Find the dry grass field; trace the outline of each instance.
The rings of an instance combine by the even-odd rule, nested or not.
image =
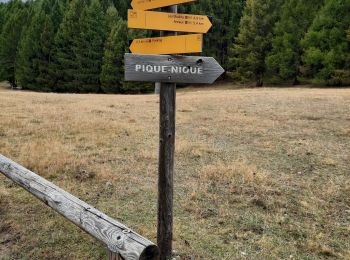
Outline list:
[[[350,89],[269,88],[234,90],[227,86],[220,88],[179,90],[177,100],[177,127],[175,193],[175,252],[179,259],[350,259]],[[2,89],[0,93],[0,153],[18,162],[129,226],[150,239],[156,241],[157,162],[158,144],[158,97],[154,95],[123,96],[115,95],[83,95],[47,94],[13,91]],[[106,252],[100,244],[0,174],[0,259],[106,259]]]

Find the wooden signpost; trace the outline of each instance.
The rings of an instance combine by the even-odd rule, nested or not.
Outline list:
[[[196,0],[132,0],[133,10],[128,10],[128,27],[136,29],[161,30],[161,36],[157,38],[135,39],[130,46],[131,54],[125,54],[125,81],[140,81],[157,82],[160,86],[160,126],[159,159],[158,198],[158,219],[157,240],[160,253],[159,260],[172,260],[173,220],[173,184],[175,141],[176,88],[176,83],[204,83],[211,84],[225,71],[212,57],[168,55],[154,55],[158,54],[173,54],[198,53],[202,51],[202,45],[203,37],[201,33],[206,33],[213,26],[207,16],[184,14],[177,14],[177,4],[191,2]],[[194,34],[177,36],[176,32],[200,33]],[[145,10],[161,8],[161,12],[145,11]]]
[[[134,54],[167,54],[190,53],[201,53],[202,51],[203,41],[202,43],[203,35],[201,34],[190,34],[186,35],[163,37],[151,38],[135,39],[130,46],[130,51]]]
[[[207,16],[197,15],[179,14],[160,12],[149,11],[135,10],[128,10],[128,27],[131,28],[138,29],[161,30],[183,32],[207,33],[212,26],[212,24]]]

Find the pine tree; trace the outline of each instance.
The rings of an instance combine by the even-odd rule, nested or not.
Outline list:
[[[42,8],[47,15],[43,26],[39,41],[40,47],[40,52],[37,57],[38,74],[36,78],[36,84],[43,90],[48,91],[52,91],[54,89],[55,79],[55,75],[52,64],[53,56],[55,50],[54,46],[55,36],[58,30],[63,18],[67,5],[67,1],[63,0],[45,0]]]
[[[9,18],[16,12],[20,9],[24,8],[25,7],[22,1],[20,0],[11,0],[6,3],[4,9],[4,14],[2,18],[3,22],[3,26]]]
[[[61,23],[68,5],[68,0],[43,0],[41,7],[41,9],[46,13],[44,14],[49,14],[55,33],[56,33]]]
[[[350,85],[350,25],[349,28],[347,31],[347,38],[348,50],[346,59],[344,69],[345,67],[344,80],[344,85]]]
[[[78,89],[74,88],[73,84],[75,80],[75,74],[79,68],[76,58],[74,49],[74,45],[77,41],[77,37],[79,36],[80,32],[79,20],[84,7],[86,4],[86,0],[72,0],[67,8],[65,15],[61,24],[55,37],[54,44],[54,51],[51,64],[50,69],[54,74],[53,77],[55,78],[54,91],[63,92],[78,92]]]
[[[303,44],[305,51],[303,59],[309,71],[309,75],[316,78],[316,80],[323,80],[329,85],[342,85],[347,73],[350,70],[349,63],[347,63],[347,57],[350,51],[350,46],[347,40],[347,31],[350,25],[350,0],[326,0],[324,7],[320,11],[318,15],[315,19],[304,39]]]
[[[39,46],[40,52],[37,53],[37,57],[34,60],[34,62],[37,67],[37,72],[35,80],[36,85],[38,90],[43,91],[52,91],[54,87],[54,81],[51,76],[51,70],[50,72],[52,53],[53,49],[53,45],[55,33],[55,27],[53,22],[50,16],[46,14],[45,18],[40,36]]]
[[[18,83],[23,89],[28,89],[35,90],[35,80],[36,72],[35,74],[36,67],[33,61],[36,54],[39,50],[39,44],[37,41],[40,36],[40,31],[42,26],[43,20],[45,17],[43,13],[39,12],[32,18],[30,24],[26,28],[23,34],[23,36],[19,45],[18,51],[17,68],[15,76]]]
[[[108,34],[111,30],[111,28],[117,24],[121,18],[119,15],[117,10],[113,4],[111,4],[108,8],[106,12],[106,20],[108,28]]]
[[[319,9],[323,4],[323,0],[310,0],[306,1],[302,0],[287,0],[284,4],[281,11],[281,17],[280,21],[276,23],[274,30],[274,36],[272,42],[272,50],[266,60],[267,66],[271,76],[282,81],[293,80],[293,84],[298,84],[298,77],[300,74],[299,69],[301,65],[301,58],[302,52],[301,41]]]
[[[16,74],[16,78],[21,86],[26,89],[41,91],[49,91],[53,87],[53,83],[49,74],[49,70],[48,69],[50,65],[54,35],[57,28],[62,17],[62,7],[60,4],[60,0],[45,0],[38,6],[32,19],[29,25],[24,32],[18,51],[18,61]]]
[[[103,9],[104,12],[108,11],[107,10],[110,6],[114,6],[114,4],[112,0],[100,0],[100,4]]]
[[[127,27],[126,22],[119,18],[119,21],[113,26],[109,36],[106,43],[103,61],[102,71],[100,77],[102,86],[102,90],[106,93],[121,93],[123,90],[124,80],[124,64],[123,60],[127,42]]]
[[[266,72],[266,67],[265,58],[267,54],[271,49],[271,42],[273,27],[278,17],[279,10],[282,1],[278,0],[247,0],[243,16],[240,23],[240,31],[238,36],[236,39],[237,43],[235,44],[231,56],[232,67],[237,70],[239,76],[246,80],[255,80],[257,86],[262,86],[265,72]]]
[[[0,36],[0,80],[8,80],[12,87],[16,87],[17,85],[15,77],[16,66],[17,54],[17,47],[21,39],[22,31],[24,27],[27,22],[28,16],[28,10],[25,6],[20,6],[16,9],[13,9],[11,15],[7,19],[3,27],[2,32]]]
[[[6,5],[4,3],[0,3],[0,35],[1,35],[3,23],[4,23],[4,18],[6,10]]]
[[[98,0],[92,0],[91,4],[85,7],[80,18],[80,33],[74,43],[74,51],[79,68],[75,73],[74,80],[75,85],[80,92],[98,92],[100,89],[99,75],[100,77],[103,56],[106,30],[106,24],[104,12]]]
[[[130,5],[131,0],[112,0],[113,3],[122,19],[125,20],[127,19],[127,12]]]

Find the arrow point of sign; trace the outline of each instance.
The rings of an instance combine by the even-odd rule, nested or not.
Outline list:
[[[208,32],[212,27],[213,25],[210,18],[209,20],[209,17],[206,17],[207,22],[206,23],[206,33],[208,33]]]
[[[209,82],[209,84],[213,84],[225,71],[216,59],[212,57],[207,57],[207,59],[210,63],[212,67],[213,70],[217,72],[216,73],[212,78],[212,80],[213,81]]]
[[[133,52],[134,54],[135,48],[134,39],[133,42],[132,40],[129,48],[132,54]]]

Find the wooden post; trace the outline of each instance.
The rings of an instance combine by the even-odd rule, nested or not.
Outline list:
[[[157,240],[160,251],[160,260],[168,260],[172,259],[173,220],[173,182],[174,164],[175,142],[175,126],[176,104],[176,83],[162,83],[160,91],[160,137],[159,160],[158,198],[158,221]],[[177,13],[177,5],[167,7],[162,9],[162,11],[172,13]],[[166,32],[161,32],[161,36],[170,36],[177,34],[173,32]]]
[[[160,94],[161,83],[160,82],[156,82],[155,85],[155,94]]]
[[[108,260],[123,260],[119,254],[111,251],[108,251]]]

